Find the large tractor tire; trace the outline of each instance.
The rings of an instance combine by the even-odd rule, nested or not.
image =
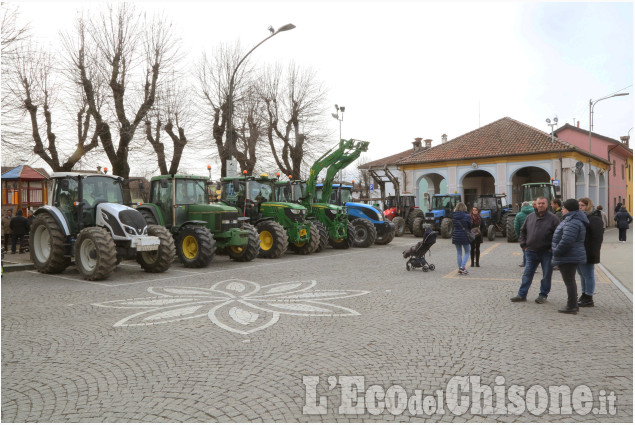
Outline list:
[[[408,216],[408,218],[406,222],[406,224],[410,232],[413,233],[413,228],[414,220],[419,217],[424,218],[425,216],[424,212],[420,209],[414,209]]]
[[[412,226],[412,234],[416,237],[422,237],[424,233],[423,225],[424,219],[424,217],[420,216],[415,219]]]
[[[314,252],[318,253],[324,250],[324,249],[327,245],[329,241],[328,231],[327,230],[323,224],[317,221],[313,221],[312,223],[312,227],[314,226],[318,229],[320,241],[318,246]]]
[[[239,262],[249,262],[256,258],[260,251],[260,242],[257,230],[249,224],[244,223],[244,230],[249,231],[248,240],[248,244],[244,246],[230,246],[226,250],[230,258]]]
[[[402,217],[398,216],[395,216],[392,221],[395,225],[395,231],[394,236],[397,237],[401,237],[404,233],[406,226],[406,222]]]
[[[495,225],[492,224],[488,226],[487,237],[489,241],[494,241],[496,236],[496,229]]]
[[[440,229],[441,231],[441,237],[446,239],[452,237],[453,229],[453,223],[451,218],[444,218],[441,223]]]
[[[506,229],[507,241],[510,242],[516,242],[518,241],[518,237],[515,232],[515,228],[514,224],[515,220],[515,216],[512,216],[508,215],[506,219]]]
[[[151,273],[161,273],[167,271],[175,260],[176,252],[174,240],[171,234],[165,227],[157,225],[148,225],[148,236],[157,236],[160,240],[160,244],[158,250],[154,251],[145,251],[137,252],[137,261],[146,272]]]
[[[140,209],[138,210],[144,218],[147,224],[150,225],[154,225],[158,224],[158,223],[151,211],[150,211],[146,209]]]
[[[263,221],[257,225],[260,243],[260,250],[259,257],[264,258],[279,258],[285,253],[288,247],[288,237],[283,226],[276,222],[270,221]]]
[[[361,218],[355,218],[352,222],[354,229],[354,247],[366,248],[373,245],[377,237],[377,233],[373,223],[368,220]]]
[[[71,263],[70,257],[65,256],[65,246],[64,248],[65,237],[63,231],[55,220],[50,214],[44,213],[36,216],[31,227],[31,231],[29,237],[29,245],[30,257],[37,271],[48,274],[55,274],[63,272]]]
[[[116,247],[111,235],[106,229],[99,227],[88,227],[80,231],[74,245],[74,251],[75,263],[80,273],[84,279],[91,281],[102,280],[107,278],[115,268],[117,263],[117,256]]]
[[[181,228],[177,234],[176,242],[176,249],[177,255],[181,263],[187,268],[201,268],[206,267],[210,264],[214,257],[215,251],[215,241],[209,229],[201,226],[196,226],[186,225]]]
[[[318,228],[312,223],[310,227],[310,234],[309,241],[298,243],[290,243],[288,248],[296,254],[303,255],[308,255],[312,253],[316,250],[320,243],[320,234]]]
[[[394,232],[390,232],[381,236],[378,235],[375,241],[375,244],[380,245],[386,245],[388,244],[394,239],[396,231]]]
[[[347,225],[347,234],[346,238],[340,239],[329,239],[329,245],[335,249],[348,249],[354,245],[355,237],[355,228],[350,221]]]

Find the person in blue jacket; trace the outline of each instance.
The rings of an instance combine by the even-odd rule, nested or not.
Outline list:
[[[465,275],[469,274],[465,268],[467,261],[470,256],[470,240],[468,239],[467,232],[470,232],[471,226],[471,220],[470,216],[467,212],[467,208],[465,204],[460,201],[456,206],[452,215],[453,228],[452,239],[452,244],[456,245],[457,255],[457,261],[459,270],[459,274]],[[465,253],[462,255],[462,250]]]
[[[579,210],[579,205],[577,199],[568,199],[562,204],[563,218],[561,223],[556,229],[552,241],[553,264],[558,265],[567,290],[567,305],[557,311],[562,313],[575,314],[579,311],[577,296],[577,287],[575,279],[576,271],[579,264],[586,264],[587,258],[586,252],[584,244],[586,235],[586,229],[589,224],[589,221],[585,213]]]

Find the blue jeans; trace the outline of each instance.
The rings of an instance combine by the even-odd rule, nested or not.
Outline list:
[[[457,254],[457,261],[459,269],[465,269],[466,264],[468,259],[470,255],[470,244],[462,245],[458,245],[458,244],[454,246],[456,246]],[[465,253],[462,257],[462,250],[464,249]]]
[[[536,270],[539,264],[541,265],[543,276],[540,288],[540,295],[547,297],[551,289],[552,267],[552,252],[541,252],[526,250],[525,253],[525,266],[522,278],[522,282],[517,295],[525,299],[531,285]]]
[[[577,270],[580,275],[581,289],[583,294],[593,296],[595,288],[595,281],[594,264],[578,264]]]

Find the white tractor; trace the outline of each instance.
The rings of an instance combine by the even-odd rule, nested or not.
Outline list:
[[[87,280],[105,280],[123,259],[135,259],[146,272],[159,273],[168,270],[175,258],[176,253],[173,237],[163,226],[147,225],[142,215],[136,210],[123,204],[122,177],[100,174],[64,172],[51,175],[53,186],[49,204],[35,211],[29,239],[30,256],[38,272],[51,274],[60,273],[70,265],[72,256],[81,275]]]

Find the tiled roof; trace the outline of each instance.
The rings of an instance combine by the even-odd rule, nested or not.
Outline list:
[[[400,153],[396,154],[377,160],[373,161],[363,164],[358,167],[360,169],[367,169],[379,167],[383,168],[384,166],[395,165],[399,160],[404,159],[408,157],[414,153],[414,150],[411,148],[407,150]]]
[[[604,140],[620,146],[632,153],[632,149],[620,141],[596,133],[592,133],[592,137]],[[564,130],[571,130],[583,134],[588,135],[589,131],[580,128],[567,123],[553,132],[557,136],[558,133]]]
[[[505,117],[437,146],[424,151],[420,151],[406,158],[399,160],[398,164],[409,164],[494,157],[532,154],[553,152],[574,151],[578,150],[575,146],[556,138],[552,141],[550,134],[510,118]]]

